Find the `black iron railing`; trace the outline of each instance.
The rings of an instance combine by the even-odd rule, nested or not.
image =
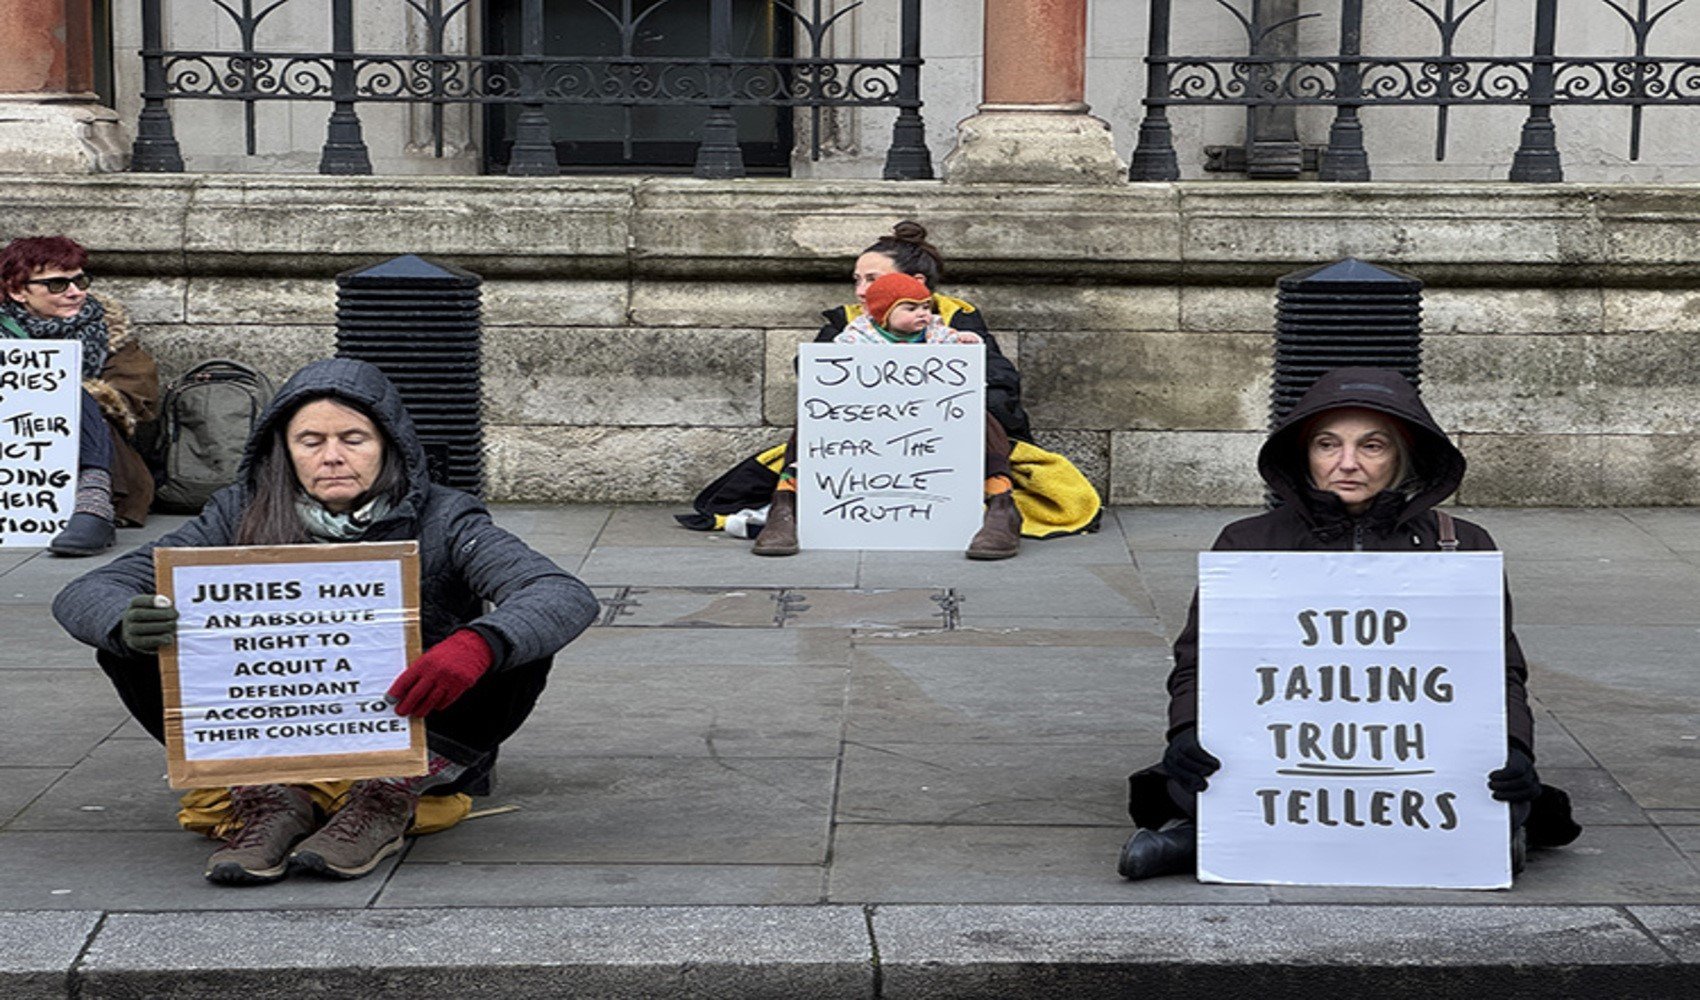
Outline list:
[[[1700,104],[1700,55],[1653,56],[1648,43],[1657,34],[1666,46],[1700,54],[1700,4],[1679,13],[1690,0],[1523,0],[1514,7],[1533,13],[1529,54],[1511,57],[1461,54],[1459,32],[1490,0],[1377,0],[1381,3],[1415,9],[1436,31],[1434,51],[1417,56],[1364,53],[1364,0],[1339,1],[1336,54],[1321,58],[1276,55],[1272,39],[1302,21],[1326,17],[1318,12],[1290,14],[1265,0],[1184,0],[1190,16],[1215,10],[1237,22],[1248,43],[1244,56],[1180,56],[1170,52],[1172,0],[1150,0],[1146,111],[1129,173],[1132,180],[1174,180],[1180,175],[1167,114],[1171,107],[1206,105],[1256,108],[1330,106],[1337,110],[1317,171],[1323,181],[1362,181],[1371,177],[1358,110],[1378,105],[1436,108],[1436,160],[1445,159],[1449,114],[1453,108],[1491,105],[1527,107],[1528,113],[1509,175],[1513,181],[1554,182],[1564,178],[1552,111],[1562,105],[1617,105],[1631,108],[1629,146],[1631,159],[1640,158],[1644,108]],[[1628,54],[1559,53],[1557,46],[1560,9],[1571,15],[1590,3],[1610,8],[1628,26],[1635,50]],[[1395,44],[1412,47],[1413,33],[1401,33]]]
[[[255,106],[262,101],[327,101],[333,103],[319,170],[327,174],[369,174],[372,168],[359,117],[359,105],[374,103],[430,105],[437,153],[442,153],[443,108],[455,104],[520,108],[507,170],[514,175],[551,175],[560,171],[546,109],[557,107],[672,107],[705,109],[695,163],[696,176],[720,178],[745,175],[734,108],[813,108],[814,156],[820,156],[820,109],[846,107],[884,107],[898,110],[883,175],[889,179],[924,179],[933,176],[920,110],[920,0],[872,0],[875,15],[901,19],[901,55],[893,59],[830,56],[832,33],[861,2],[829,12],[821,0],[770,0],[782,30],[796,32],[798,56],[751,57],[732,54],[733,0],[570,0],[591,7],[619,37],[618,54],[598,56],[549,54],[544,47],[544,0],[520,0],[521,51],[482,55],[449,53],[445,41],[456,19],[473,19],[479,6],[467,0],[364,0],[362,13],[419,19],[427,41],[424,53],[376,53],[358,49],[352,0],[330,0],[329,52],[278,51],[261,45],[265,20],[291,0],[143,0],[143,105],[131,162],[133,170],[175,172],[184,169],[168,102],[191,100],[236,101],[245,105],[249,154],[255,151]],[[645,54],[642,21],[669,4],[700,13],[707,54],[698,57]],[[193,7],[196,16],[227,16],[236,28],[240,47],[223,51],[171,50],[163,45],[166,8],[175,16]]]

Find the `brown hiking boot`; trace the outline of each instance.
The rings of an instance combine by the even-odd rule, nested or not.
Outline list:
[[[306,790],[275,784],[233,787],[230,791],[233,811],[242,822],[241,828],[218,850],[209,857],[203,874],[210,882],[227,885],[262,884],[281,880],[287,873],[287,860],[291,849],[317,826],[318,813]]]
[[[966,551],[967,558],[978,560],[995,560],[1009,558],[1018,554],[1020,545],[1021,516],[1015,505],[1012,493],[1004,492],[987,497],[982,528],[975,534]]]
[[[752,550],[754,554],[762,556],[787,556],[796,554],[799,550],[796,519],[796,496],[793,490],[776,491],[770,505],[765,525],[757,537]]]
[[[290,863],[296,868],[335,878],[352,879],[367,875],[384,859],[401,850],[417,804],[417,796],[406,788],[390,782],[358,781],[349,792],[343,806],[315,833],[300,843],[290,855]]]

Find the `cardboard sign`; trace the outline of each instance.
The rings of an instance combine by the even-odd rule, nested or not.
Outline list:
[[[426,771],[424,728],[420,720],[401,717],[383,700],[387,688],[420,651],[417,542],[223,548],[156,548],[157,587],[179,609],[177,639],[160,651],[170,784],[175,788],[417,775]]]
[[[894,345],[803,344],[799,350],[798,397],[798,532],[801,547],[827,549],[962,550],[982,524],[984,479],[984,346],[976,344]]]
[[[0,338],[0,547],[45,547],[67,524],[74,510],[78,464],[81,403],[81,343],[76,341],[29,341]]]
[[[1486,774],[1505,765],[1506,751],[1502,559],[1499,553],[1355,553],[1211,552],[1199,554],[1199,740],[1223,764],[1199,798],[1198,876],[1202,881],[1397,887],[1502,888],[1510,886],[1509,806],[1490,798]]]

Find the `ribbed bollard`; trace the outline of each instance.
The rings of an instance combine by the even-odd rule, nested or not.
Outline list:
[[[480,276],[462,269],[407,254],[364,269],[338,274],[337,355],[369,362],[380,368],[395,384],[418,431],[433,481],[481,496],[483,485],[480,331]]]
[[[1421,280],[1349,258],[1284,276],[1278,282],[1274,372],[1271,399],[1271,427],[1285,416],[1318,378],[1336,368],[1359,366],[1395,369],[1420,388],[1421,325]]]

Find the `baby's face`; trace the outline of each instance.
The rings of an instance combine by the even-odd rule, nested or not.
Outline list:
[[[917,333],[925,329],[931,321],[932,311],[929,303],[911,302],[901,302],[892,307],[887,316],[886,328],[894,332],[909,334]]]

